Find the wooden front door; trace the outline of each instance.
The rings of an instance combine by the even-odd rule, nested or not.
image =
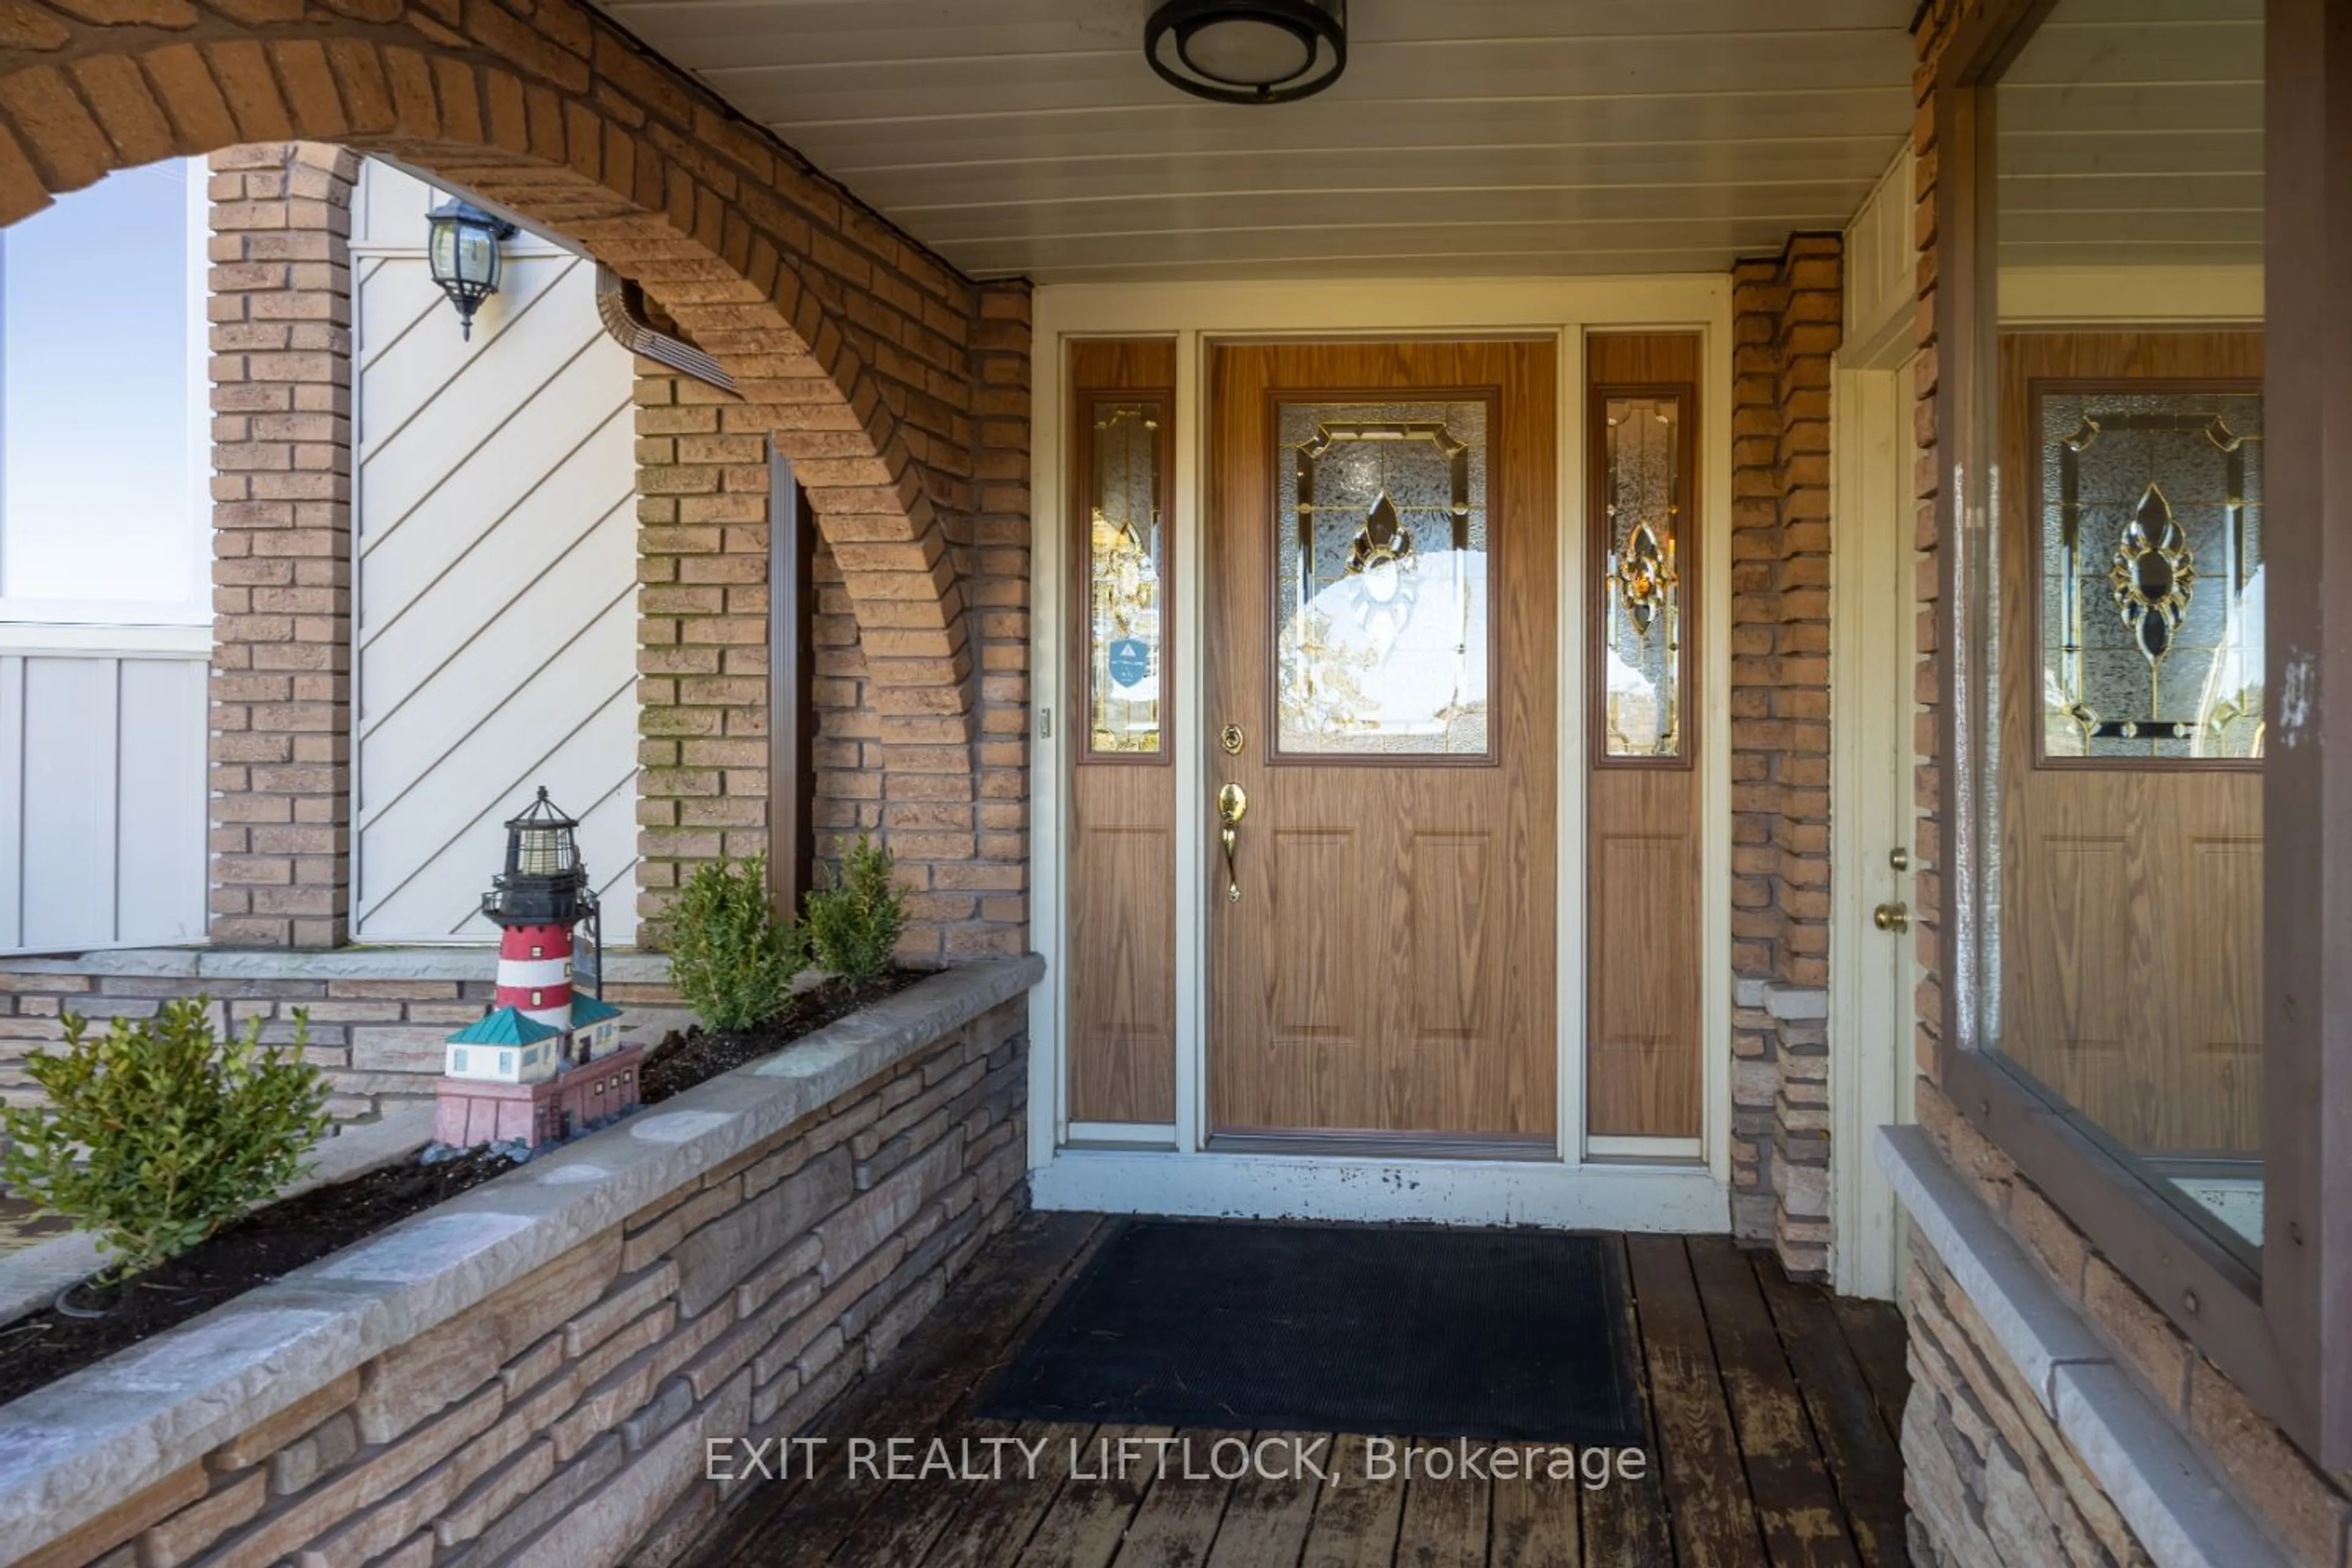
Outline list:
[[[1223,346],[1214,353],[1206,539],[1204,734],[1211,802],[1241,805],[1228,858],[1211,823],[1209,1109],[1213,1147],[1292,1146],[1538,1155],[1555,1148],[1557,687],[1556,350],[1550,342]]]

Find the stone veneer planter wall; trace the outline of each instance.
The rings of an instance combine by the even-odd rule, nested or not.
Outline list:
[[[0,1410],[0,1560],[32,1565],[219,1563],[552,1563],[567,1567],[666,1560],[719,1504],[719,1489],[701,1479],[705,1438],[792,1434],[920,1322],[983,1241],[1025,1208],[1026,996],[1044,969],[1034,955],[955,969],[262,1289]]]
[[[494,948],[374,947],[330,950],[170,948],[95,952],[69,958],[0,958],[0,1103],[26,1103],[39,1094],[24,1070],[24,1058],[61,1037],[60,1014],[68,1010],[92,1019],[152,1016],[164,999],[209,994],[229,1025],[261,1018],[266,1040],[291,1039],[297,1009],[309,1013],[309,1054],[331,1080],[330,1113],[339,1120],[359,1120],[431,1099],[447,1033],[484,1016],[493,997],[496,954]],[[605,997],[631,1011],[624,1028],[652,1041],[682,1020],[665,954],[615,952],[606,960]]]

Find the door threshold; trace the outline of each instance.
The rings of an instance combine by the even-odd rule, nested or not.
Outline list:
[[[1180,1216],[1352,1221],[1486,1226],[1532,1225],[1553,1227],[1709,1234],[1727,1233],[1731,1215],[1726,1184],[1705,1166],[1654,1164],[1570,1164],[1559,1161],[1313,1155],[1205,1151],[1195,1153],[1136,1149],[1066,1148],[1055,1152],[1031,1172],[1031,1201],[1037,1209]]]
[[[1332,1156],[1369,1159],[1557,1162],[1558,1144],[1552,1136],[1476,1135],[1343,1131],[1280,1131],[1243,1130],[1211,1133],[1204,1146],[1212,1153]]]

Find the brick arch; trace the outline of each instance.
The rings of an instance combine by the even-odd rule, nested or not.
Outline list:
[[[0,223],[12,223],[115,169],[260,142],[316,141],[391,157],[514,211],[635,281],[738,379],[749,420],[765,426],[809,489],[863,629],[887,631],[892,656],[868,659],[886,742],[929,746],[972,740],[971,664],[940,496],[970,472],[970,421],[951,390],[968,376],[966,327],[980,315],[975,287],[906,242],[771,138],[724,112],[690,81],[574,0],[541,0],[528,21],[490,0],[22,0],[0,12]]]

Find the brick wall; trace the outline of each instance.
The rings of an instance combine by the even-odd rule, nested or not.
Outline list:
[[[351,163],[299,142],[383,153],[511,211],[609,265],[735,376],[743,396],[736,437],[763,434],[791,458],[811,494],[862,638],[865,706],[877,720],[883,828],[928,903],[914,944],[950,958],[1023,948],[1026,706],[1014,647],[1026,613],[1027,302],[1024,287],[967,280],[579,0],[539,0],[525,16],[500,5],[403,0],[336,7],[105,7],[24,0],[0,65],[0,222],[14,221],[119,166],[251,144],[289,150],[247,167],[237,153],[232,263],[325,263],[324,274],[233,280],[257,307],[220,324],[220,348],[245,356],[252,428],[223,433],[235,527],[283,531],[271,558],[297,561],[289,580],[231,581],[220,704],[226,743],[214,775],[222,844],[215,934],[225,941],[323,945],[341,938],[345,915],[344,670],[335,663],[349,528],[341,466],[349,404],[320,391],[348,376],[347,320],[331,301],[342,265],[338,207]],[[749,811],[751,780],[706,798],[713,814]],[[763,585],[741,579],[691,586],[749,604]],[[679,464],[737,468],[721,446]],[[682,804],[655,830],[688,835]],[[288,315],[261,314],[265,291]],[[734,696],[699,706],[747,710]]]
[[[1025,999],[1016,996],[907,1055],[887,1071],[587,1237],[552,1262],[300,1397],[20,1562],[27,1568],[122,1561],[333,1563],[530,1560],[577,1564],[667,1561],[720,1503],[720,1487],[703,1479],[705,1441],[793,1435],[918,1326],[982,1244],[1024,1210]]]
[[[639,532],[639,909],[642,940],[658,940],[659,913],[691,864],[725,856],[740,858],[765,849],[770,723],[768,640],[769,455],[767,432],[740,398],[649,361],[640,360],[635,392]]]
[[[942,525],[935,566],[957,611],[944,630],[924,624],[929,606],[860,605],[859,583],[899,547],[860,538],[855,523],[817,512],[814,699],[818,721],[814,821],[820,858],[829,858],[836,838],[870,832],[891,848],[910,897],[906,957],[946,961],[1025,950],[1029,598],[1027,288],[1015,283],[979,289],[955,422],[970,458],[934,447],[932,502]],[[766,848],[771,716],[767,440],[793,411],[756,405],[652,362],[640,362],[636,397],[641,594],[640,914],[654,924],[694,863]],[[812,483],[809,463],[795,463],[796,477]]]
[[[1975,0],[1935,0],[1919,19],[1915,143],[1917,159],[1917,444],[1918,644],[1916,797],[1924,808],[1916,827],[1912,901],[1922,978],[1916,998],[1916,1115],[1942,1154],[1990,1210],[2219,1480],[2256,1516],[2292,1563],[2332,1568],[2352,1555],[2352,1475],[2323,1475],[2003,1155],[1959,1116],[1937,1080],[1944,973],[1944,837],[1936,812],[1941,784],[1938,563],[1940,459],[1934,401],[1939,376],[1934,309],[1940,270],[1963,262],[1940,247],[1934,205],[1939,168],[1931,90],[1937,62]],[[1948,1266],[1914,1230],[1906,1303],[1914,1386],[1902,1431],[1914,1561],[1934,1567],[2147,1561],[2082,1455],[2055,1428]]]
[[[1801,234],[1776,258],[1741,261],[1734,270],[1732,686],[1734,1051],[1734,1224],[1744,1239],[1771,1242],[1792,1274],[1815,1278],[1826,1273],[1833,1228],[1830,1209],[1828,1104],[1830,477],[1830,379],[1843,317],[1840,238]]]
[[[315,143],[276,142],[235,147],[212,155],[209,294],[215,513],[214,627],[210,722],[210,933],[216,942],[332,946],[348,934],[352,521],[350,203],[360,160],[344,149]]]

